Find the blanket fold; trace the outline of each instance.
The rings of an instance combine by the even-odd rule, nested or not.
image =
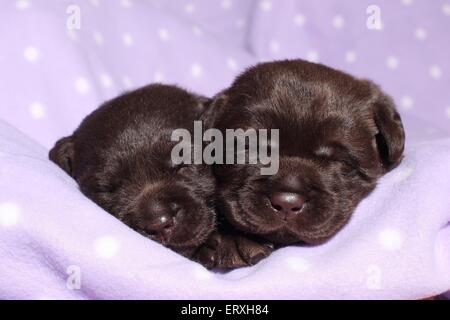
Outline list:
[[[279,250],[255,266],[224,273],[215,273],[138,234],[107,213],[80,193],[75,182],[48,159],[45,150],[11,126],[0,123],[0,261],[0,297],[4,299],[20,298],[39,299],[108,299],[210,299],[251,299],[396,298],[423,298],[444,292],[450,288],[450,197],[450,178],[442,173],[450,172],[450,139],[419,144],[409,148],[401,165],[382,179],[374,192],[360,204],[349,224],[335,237],[324,245],[313,247],[290,246]]]

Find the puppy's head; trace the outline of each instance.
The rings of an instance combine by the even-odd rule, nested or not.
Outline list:
[[[191,130],[194,122],[200,115],[205,100],[175,87],[163,86],[149,86],[122,96],[106,103],[85,119],[72,136],[60,140],[50,152],[50,159],[76,179],[82,192],[106,210],[142,234],[149,237],[186,256],[191,255],[197,246],[203,243],[215,227],[215,215],[213,199],[215,188],[215,181],[210,168],[205,165],[174,165],[171,160],[171,153],[175,142],[170,141],[172,130],[181,128]]]
[[[103,204],[105,208],[134,229],[156,241],[179,252],[189,255],[191,251],[204,242],[214,228],[215,222],[215,214],[213,201],[215,186],[215,182],[209,167],[201,165],[173,165],[171,158],[171,152],[173,145],[166,136],[131,157],[127,156],[125,160],[113,157],[106,162],[105,169],[95,174],[95,182],[89,177],[83,177],[80,181],[81,190],[87,194],[91,194],[94,201]]]
[[[279,129],[279,171],[271,176],[261,175],[260,165],[214,165],[214,171],[218,179],[221,202],[220,209],[234,226],[242,231],[260,235],[269,240],[281,244],[300,242],[311,244],[321,243],[334,235],[349,219],[359,201],[375,187],[376,181],[382,174],[393,168],[401,161],[405,137],[401,121],[391,99],[380,91],[378,87],[368,81],[360,80],[324,66],[297,60],[261,64],[248,70],[239,77],[230,88],[215,97],[210,109],[205,114],[205,120],[208,126],[218,128],[223,132],[227,129]]]

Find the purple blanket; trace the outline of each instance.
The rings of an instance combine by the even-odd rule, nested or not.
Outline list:
[[[0,15],[0,269],[0,298],[60,299],[201,298],[283,298],[423,298],[450,290],[450,67],[450,45],[445,40],[450,29],[450,3],[445,1],[378,1],[382,30],[372,30],[368,24],[375,9],[370,1],[321,1],[320,6],[308,1],[233,0],[201,1],[112,0],[68,1],[18,0],[2,4]],[[259,61],[287,57],[318,61],[376,81],[394,97],[404,120],[407,133],[407,147],[403,164],[382,179],[374,192],[359,205],[351,221],[335,238],[323,245],[311,248],[293,246],[279,250],[256,266],[236,270],[225,274],[212,272],[135,233],[82,195],[73,180],[47,159],[47,151],[59,137],[70,134],[84,117],[101,103],[125,90],[155,81],[178,84],[207,95],[213,94],[227,86],[242,69]]]

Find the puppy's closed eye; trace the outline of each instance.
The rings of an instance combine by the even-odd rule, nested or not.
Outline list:
[[[360,166],[358,159],[352,153],[349,149],[342,145],[338,143],[331,143],[333,144],[321,146],[315,150],[314,154],[321,159],[333,163],[339,163],[342,167],[344,174],[349,174],[354,171],[359,170]]]
[[[120,186],[119,182],[111,181],[107,182],[99,182],[97,185],[97,192],[101,193],[105,193],[112,194],[116,192],[119,188]]]

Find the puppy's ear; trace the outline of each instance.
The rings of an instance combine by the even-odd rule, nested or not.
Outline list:
[[[57,164],[60,167],[70,175],[73,176],[73,167],[72,167],[74,155],[74,146],[72,140],[72,136],[62,138],[56,142],[55,146],[50,150],[49,155],[50,160]]]
[[[378,133],[375,137],[382,165],[385,171],[388,171],[396,167],[402,159],[403,155],[405,140],[405,133],[399,113],[396,111],[395,106],[391,98],[383,94],[373,103],[373,111],[375,123],[378,129]]]
[[[214,128],[218,120],[221,116],[226,105],[228,100],[228,97],[223,90],[215,96],[206,104],[206,108],[202,115],[200,119],[202,121],[205,128]]]

